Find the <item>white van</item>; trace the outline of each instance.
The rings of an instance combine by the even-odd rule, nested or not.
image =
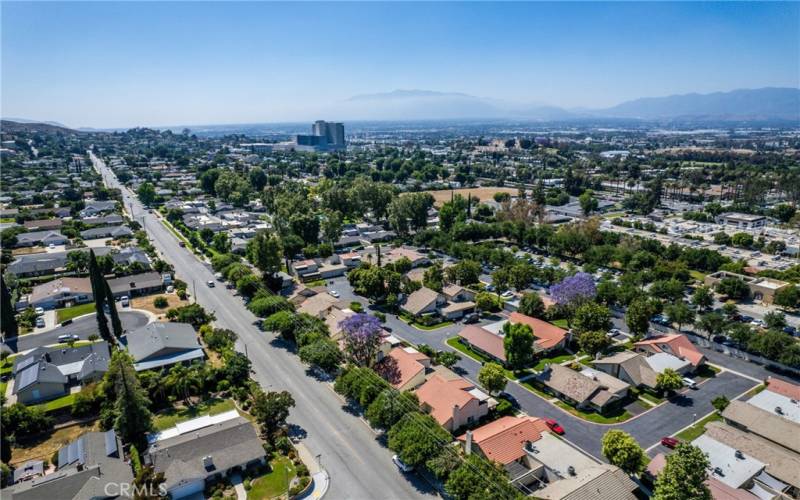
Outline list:
[[[129,297],[127,296],[122,296],[120,300],[120,303],[122,307],[128,307],[129,305]]]
[[[697,384],[693,379],[686,377],[685,376],[682,380],[684,385],[689,388],[692,389],[697,389]]]

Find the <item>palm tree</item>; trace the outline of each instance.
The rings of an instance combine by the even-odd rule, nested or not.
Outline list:
[[[180,363],[171,368],[164,380],[164,382],[170,392],[177,397],[182,397],[187,405],[190,405],[189,398],[190,394],[199,389],[201,382],[196,370],[190,369]]]

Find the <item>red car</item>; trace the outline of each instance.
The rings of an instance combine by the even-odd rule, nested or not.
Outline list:
[[[565,432],[563,428],[556,421],[552,419],[547,419],[546,418],[545,423],[551,431],[559,435],[563,435]]]
[[[666,447],[671,449],[676,447],[679,443],[680,442],[678,439],[671,437],[663,437],[661,440],[661,444]]]

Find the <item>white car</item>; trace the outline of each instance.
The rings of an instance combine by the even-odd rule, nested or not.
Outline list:
[[[122,296],[120,300],[120,303],[122,307],[128,307],[130,302],[129,301],[129,297],[127,296]]]
[[[691,389],[697,389],[697,384],[693,379],[686,377],[685,376],[682,380],[683,384]]]
[[[334,290],[330,290],[328,291],[329,295],[330,295],[335,298],[339,298],[340,297],[340,293]]]
[[[49,249],[55,249],[55,245],[54,243],[50,243],[48,246]]]
[[[62,343],[63,343],[71,341],[75,341],[79,340],[79,336],[77,335],[70,335],[66,334],[68,335],[61,335],[58,337],[58,341]]]
[[[213,280],[209,280],[208,282],[207,280],[207,286],[210,288],[214,288],[215,286],[215,282]]]
[[[403,462],[397,454],[396,454],[392,456],[392,460],[395,464],[401,471],[406,473],[414,471],[414,467],[406,464]]]
[[[42,307],[38,307],[36,308],[35,309],[35,314],[38,316],[42,316],[44,313],[45,312],[43,308]]]
[[[508,299],[514,297],[514,296],[513,292],[509,291],[506,291],[501,294],[501,297]]]

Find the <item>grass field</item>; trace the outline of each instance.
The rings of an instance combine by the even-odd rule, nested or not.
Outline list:
[[[69,407],[71,407],[75,399],[76,393],[71,393],[59,398],[40,404],[34,406],[37,408],[41,408],[45,413],[50,412]]]
[[[434,204],[438,207],[450,200],[453,195],[458,194],[462,196],[466,199],[470,194],[473,199],[476,198],[481,202],[493,199],[493,195],[498,192],[503,192],[508,193],[513,196],[517,196],[518,189],[514,188],[496,187],[482,187],[478,188],[469,188],[450,190],[425,191],[432,195],[434,199]]]
[[[473,350],[459,341],[459,337],[452,337],[445,342],[458,351],[475,360],[482,363],[495,362],[495,361]],[[516,372],[504,368],[504,372],[507,378],[513,380],[523,377],[532,373],[530,370],[524,370]]]
[[[569,329],[568,324],[566,319],[559,319],[551,322],[551,324],[563,329]]]
[[[682,441],[687,442],[692,441],[704,433],[706,424],[713,421],[721,420],[720,414],[716,412],[702,419],[690,427],[679,433],[675,436]]]
[[[94,302],[83,304],[67,308],[57,310],[57,322],[60,323],[67,320],[86,314],[92,313],[96,310]]]
[[[153,422],[155,429],[161,431],[173,427],[177,424],[199,416],[209,415],[214,415],[235,409],[234,404],[232,400],[212,399],[198,404],[192,407],[185,407],[178,409],[174,408],[158,414],[154,416]]]
[[[286,457],[281,456],[273,459],[270,463],[272,471],[258,478],[254,479],[251,483],[252,487],[247,494],[247,498],[253,500],[264,500],[286,495],[292,480],[296,476],[296,471],[294,465],[290,459]]]
[[[575,408],[560,400],[556,405],[578,417],[591,422],[603,424],[610,424],[623,422],[633,417],[630,413],[623,409],[616,410],[616,412],[609,415],[603,415],[593,412],[586,412]]]
[[[533,368],[536,371],[542,371],[547,364],[559,364],[571,359],[575,356],[567,353],[551,357],[541,358],[538,362]]]

